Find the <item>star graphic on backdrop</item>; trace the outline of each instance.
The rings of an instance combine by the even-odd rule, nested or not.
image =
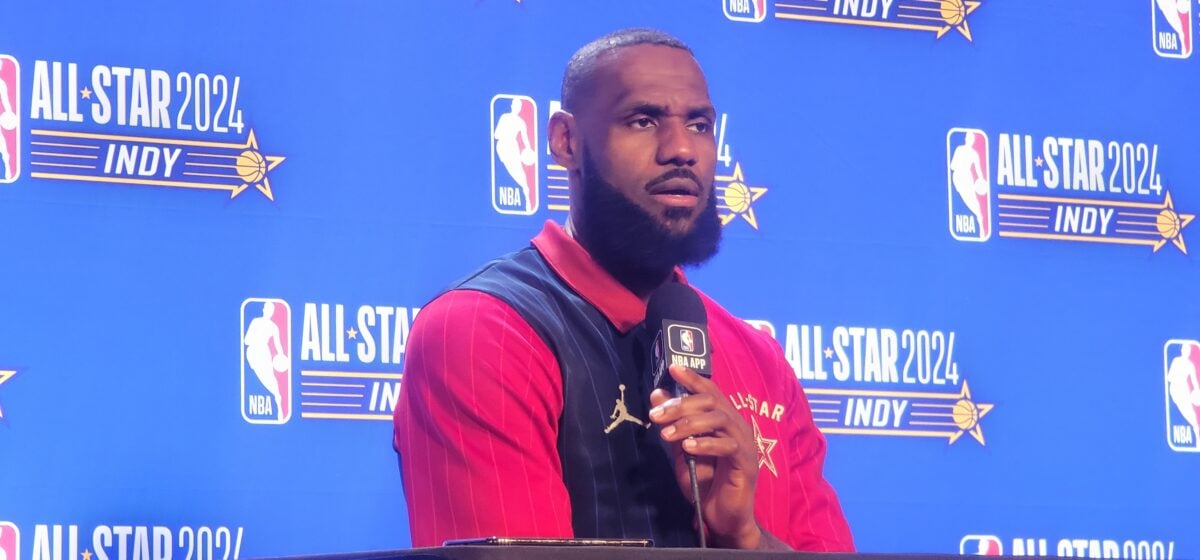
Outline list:
[[[954,406],[953,422],[960,429],[950,436],[948,443],[952,444],[964,434],[968,433],[982,445],[986,445],[979,421],[994,408],[994,404],[988,403],[977,403],[973,401],[967,382],[964,379],[959,399]]]
[[[86,549],[80,554],[80,555],[83,560],[91,560],[93,554],[90,550]]]
[[[0,385],[6,382],[16,374],[16,370],[0,370]],[[3,410],[4,409],[0,408],[0,419],[4,418]]]
[[[92,91],[85,86],[81,91],[80,89],[80,95],[82,99],[90,99],[91,97]]]
[[[1158,241],[1153,247],[1153,252],[1156,252],[1170,240],[1182,253],[1187,254],[1187,249],[1181,231],[1194,220],[1196,214],[1185,214],[1175,211],[1171,194],[1167,192],[1159,214],[1157,220],[1159,231],[1163,238]],[[1168,236],[1168,232],[1174,234]]]
[[[261,192],[270,200],[274,200],[267,174],[285,160],[285,156],[271,156],[262,154],[259,150],[255,132],[250,130],[246,143],[241,147],[245,149],[240,157],[246,157],[248,161],[252,161],[257,157],[260,161],[257,169],[252,166],[247,166],[244,170],[239,163],[238,174],[245,182],[233,189],[230,198],[234,198],[243,191],[252,186]]]
[[[1039,155],[1034,160],[1035,165],[1039,168],[1043,166],[1044,162],[1043,158]]]
[[[349,339],[356,339],[358,332],[357,330],[352,327],[346,331],[346,334]]]
[[[831,359],[833,355],[833,351],[830,347],[826,347],[823,352],[824,355],[826,359]]]
[[[759,454],[758,468],[766,467],[774,476],[779,477],[772,458],[771,453],[778,443],[778,439],[771,439],[764,437],[761,431],[754,415],[750,415],[754,434],[754,438]]]
[[[980,1],[946,0],[941,0],[940,10],[942,18],[946,25],[938,30],[936,36],[939,39],[952,29],[956,30],[969,41],[973,41],[966,17],[978,9],[981,3]]]
[[[768,189],[764,187],[757,187],[746,185],[743,172],[739,162],[735,162],[733,174],[726,176],[718,175],[714,178],[719,182],[726,182],[723,186],[719,187],[717,196],[720,203],[717,208],[728,212],[720,216],[723,227],[740,215],[752,228],[758,229],[757,219],[752,204],[764,195]]]

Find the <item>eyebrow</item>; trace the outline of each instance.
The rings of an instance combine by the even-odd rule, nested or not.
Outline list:
[[[658,118],[669,114],[667,107],[659,104],[647,102],[635,102],[626,108],[622,113],[626,115],[637,114],[644,114],[651,117]],[[690,119],[702,117],[710,119],[715,119],[715,109],[712,105],[706,104],[688,108],[686,112],[686,118]]]

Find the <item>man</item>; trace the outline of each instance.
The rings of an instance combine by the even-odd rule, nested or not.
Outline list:
[[[572,211],[566,231],[549,222],[528,248],[490,263],[424,307],[411,332],[394,432],[415,546],[434,546],[446,539],[498,535],[653,539],[658,546],[696,546],[697,536],[683,451],[696,456],[706,534],[712,546],[756,549],[853,550],[851,537],[835,495],[821,475],[826,443],[813,423],[808,404],[777,344],[703,296],[712,341],[712,381],[677,366],[670,374],[693,394],[677,399],[649,386],[644,319],[648,294],[666,282],[685,282],[677,266],[699,264],[715,254],[720,236],[714,189],[716,147],[712,129],[715,114],[702,73],[690,50],[674,37],[652,30],[623,30],[589,43],[572,57],[563,79],[563,111],[550,118],[549,141],[555,161],[568,170]]]

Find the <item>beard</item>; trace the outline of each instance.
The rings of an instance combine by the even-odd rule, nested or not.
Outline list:
[[[654,216],[630,200],[600,175],[585,148],[581,177],[582,187],[580,212],[576,217],[577,234],[593,259],[618,280],[636,293],[657,287],[676,266],[698,265],[708,261],[718,252],[722,229],[717,212],[714,184],[708,184],[706,203],[688,230],[682,233],[674,233],[660,222],[685,220],[695,209],[666,206],[660,216]],[[680,169],[670,171],[650,182],[647,186],[673,177],[687,177],[700,182],[690,170]]]

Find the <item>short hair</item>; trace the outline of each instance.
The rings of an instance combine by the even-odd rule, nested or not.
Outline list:
[[[561,88],[561,102],[564,110],[573,111],[585,84],[590,80],[598,62],[605,55],[621,48],[645,44],[666,46],[683,50],[694,56],[693,50],[680,39],[659,30],[647,28],[627,28],[612,32],[590,42],[582,47],[570,58],[563,76]]]

